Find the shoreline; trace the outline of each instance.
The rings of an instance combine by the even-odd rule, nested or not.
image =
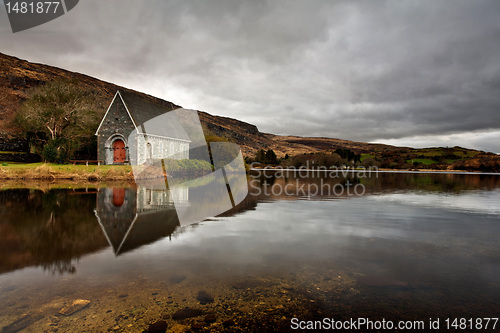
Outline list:
[[[459,174],[468,175],[496,175],[500,176],[500,173],[490,172],[473,171],[453,170],[422,169],[410,169],[412,170],[404,169],[372,169],[368,168],[364,169],[355,169],[351,168],[341,169],[322,169],[288,168],[281,168],[268,167],[264,168],[250,168],[249,171],[273,171],[280,172],[278,171],[297,172],[330,172],[347,174],[352,173],[358,173],[362,172],[369,173],[401,173],[432,174],[454,174],[461,175]]]
[[[0,165],[0,189],[27,187],[30,188],[75,188],[76,186],[86,188],[106,187],[109,185],[125,187],[136,187],[136,178],[146,182],[155,182],[159,180],[164,183],[166,175],[163,171],[154,170],[149,174],[134,174],[132,166],[128,165],[86,165],[56,164],[39,162],[41,163]],[[198,177],[202,176],[207,173],[199,170],[188,171]],[[174,172],[171,174],[177,178],[181,178],[186,174],[183,172]],[[51,183],[51,187],[46,185]]]
[[[121,181],[134,181],[134,178],[131,166],[123,165],[116,166],[112,165],[87,165],[56,164],[44,163],[35,163],[31,164],[18,164],[4,165],[0,166],[0,179],[12,181],[26,181],[30,180],[41,181],[48,181],[52,182],[58,180],[77,182],[90,182]]]
[[[4,165],[0,166],[0,180],[11,183],[36,182],[63,182],[69,184],[93,184],[113,182],[118,182],[135,184],[134,174],[130,165],[80,165],[62,164],[34,163],[32,164],[18,164]],[[472,175],[489,175],[500,176],[500,173],[473,171],[451,170],[415,169],[409,170],[368,168],[366,169],[318,169],[264,167],[266,168],[251,168],[247,171],[268,172],[332,172],[346,175],[358,173],[382,173],[439,174]],[[6,188],[2,185],[0,188]]]
[[[90,190],[96,190],[104,188],[136,188],[137,186],[134,182],[117,180],[107,181],[79,181],[59,179],[53,180],[53,181],[41,179],[26,179],[20,180],[8,179],[0,181],[0,191],[20,189],[39,190],[43,192],[54,190],[83,190],[81,189]],[[80,192],[78,194],[84,194],[86,193]]]

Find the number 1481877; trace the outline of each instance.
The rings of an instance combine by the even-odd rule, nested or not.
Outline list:
[[[499,318],[448,318],[445,320],[446,324],[446,329],[464,330],[466,329],[483,330],[487,330],[496,329]]]
[[[59,5],[60,5],[60,1],[51,1],[53,2],[48,1],[42,2],[43,1],[35,2],[27,2],[9,1],[5,3],[8,15],[12,13],[19,14],[41,14],[56,13]]]

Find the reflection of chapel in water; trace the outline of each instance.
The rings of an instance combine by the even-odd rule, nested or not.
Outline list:
[[[141,246],[171,235],[179,224],[172,198],[172,192],[163,190],[138,187],[140,188],[102,188],[98,190],[95,215],[116,255],[135,249]],[[178,187],[172,189],[177,197],[182,198],[187,202],[189,195],[188,188]]]

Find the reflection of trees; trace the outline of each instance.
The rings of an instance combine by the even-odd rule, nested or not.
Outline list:
[[[30,265],[39,265],[53,274],[75,273],[74,261],[82,255],[106,246],[106,241],[95,219],[93,212],[95,205],[95,195],[91,194],[79,195],[72,191],[62,190],[52,190],[45,193],[31,190],[11,190],[2,192],[0,204],[9,209],[4,209],[1,224],[8,226],[16,240],[17,246],[11,249],[2,247],[2,257],[10,258],[0,268],[2,270],[9,270]]]
[[[0,192],[0,265],[0,273],[33,265],[39,265],[52,274],[75,273],[75,260],[81,256],[109,246],[93,212],[96,204],[96,194],[77,193],[71,190],[51,190],[46,192],[31,190],[6,190]],[[262,176],[248,179],[258,185],[249,187],[249,195],[235,207],[220,216],[228,216],[255,209],[259,202],[277,199],[289,199],[294,200],[294,196],[280,195],[273,195],[271,190],[259,193],[259,189],[286,185],[295,186],[297,179],[300,185],[317,184],[328,183],[331,187],[336,184],[346,185],[347,179],[351,184],[362,183],[366,189],[366,194],[381,193],[389,193],[408,190],[414,191],[456,193],[472,190],[492,190],[500,188],[500,177],[488,175],[417,174],[380,173],[367,178],[343,177],[336,178],[322,177],[300,178],[290,174],[286,177],[272,177],[267,179]],[[190,193],[190,199],[197,199],[203,206],[216,207],[219,202],[212,202],[211,197],[222,197],[228,192],[225,183],[220,183],[215,192],[199,191]],[[196,188],[206,186],[204,182],[196,183]]]

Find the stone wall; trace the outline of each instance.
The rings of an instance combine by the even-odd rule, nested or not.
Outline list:
[[[0,162],[13,162],[28,163],[32,163],[41,162],[42,159],[39,155],[30,153],[4,153],[0,154]]]
[[[0,139],[0,151],[15,152],[29,152],[29,143],[27,140],[21,139]]]
[[[36,154],[29,153],[30,147],[29,143],[27,140],[19,138],[9,139],[0,138],[0,162],[11,162],[30,163],[41,162],[41,157]]]

